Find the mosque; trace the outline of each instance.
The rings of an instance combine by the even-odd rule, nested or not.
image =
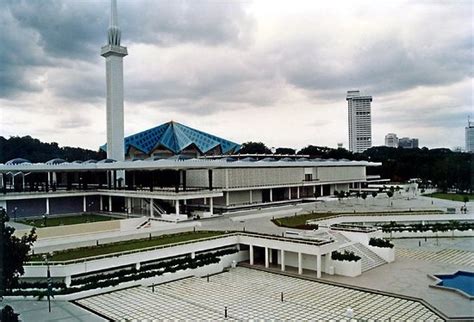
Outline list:
[[[342,191],[360,190],[371,180],[379,180],[378,176],[367,176],[367,167],[379,166],[379,163],[362,161],[310,159],[306,157],[250,156],[242,157],[237,154],[241,145],[173,121],[124,138],[124,122],[123,59],[128,53],[127,48],[121,45],[121,32],[118,23],[115,1],[112,1],[112,6],[107,45],[102,47],[101,54],[106,60],[106,113],[107,143],[100,148],[107,152],[107,159],[69,162],[61,159],[54,159],[44,163],[32,163],[24,159],[17,158],[0,165],[0,205],[16,218],[24,217],[96,211],[145,215],[173,221],[186,220],[193,217],[209,217],[235,210],[275,206],[313,201],[320,197],[332,195],[335,190]]]

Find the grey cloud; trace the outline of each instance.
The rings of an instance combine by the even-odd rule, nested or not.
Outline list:
[[[2,30],[0,37],[2,44],[0,55],[1,83],[0,97],[6,97],[16,92],[36,90],[41,90],[28,82],[29,70],[23,66],[49,66],[52,62],[57,67],[74,60],[90,61],[99,54],[100,47],[105,44],[109,12],[109,1],[72,1],[48,0],[36,1],[0,0],[0,7],[5,8],[0,15],[0,25]],[[141,1],[119,1],[119,18],[123,31],[123,41],[125,45],[133,43],[152,43],[156,45],[170,46],[179,42],[200,43],[208,45],[235,44],[247,41],[252,22],[239,2],[190,1],[157,1],[143,0]],[[64,94],[71,94],[71,90],[65,89]]]

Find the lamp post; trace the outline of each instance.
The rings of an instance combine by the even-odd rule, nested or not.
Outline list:
[[[42,218],[43,216],[43,226],[46,227],[47,221],[47,214],[43,214]]]
[[[5,283],[4,276],[4,245],[5,241],[4,240],[4,236],[5,222],[9,220],[6,210],[2,207],[0,205],[0,301],[3,301],[4,291],[5,286],[4,281]]]
[[[14,207],[13,212],[12,210],[13,214],[14,220],[16,223],[17,215],[17,211],[18,207]]]
[[[47,266],[47,291],[48,309],[49,313],[51,313],[51,305],[52,287],[52,281],[48,259],[48,254],[44,254],[43,257]]]

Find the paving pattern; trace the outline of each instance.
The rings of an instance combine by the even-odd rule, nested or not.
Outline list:
[[[408,258],[427,261],[431,261],[451,264],[460,265],[474,266],[474,252],[467,251],[463,250],[451,249],[445,249],[438,251],[422,250],[403,248],[396,248],[396,256],[408,257]]]
[[[228,318],[232,320],[266,319],[323,320],[340,320],[347,319],[346,311],[349,306],[353,310],[353,319],[376,320],[419,320],[432,321],[442,319],[419,302],[371,293],[291,277],[239,267],[229,272],[211,276],[209,282],[204,278],[194,277],[155,286],[154,293],[150,287],[138,287],[78,300],[79,304],[85,306],[114,320],[175,319],[198,320],[224,320],[224,311],[227,306]],[[283,291],[284,301],[280,302]]]

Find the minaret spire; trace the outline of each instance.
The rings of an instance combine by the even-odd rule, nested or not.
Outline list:
[[[108,44],[114,46],[120,46],[121,35],[121,31],[118,25],[117,4],[116,0],[111,0],[111,9],[110,22],[108,30]]]
[[[118,161],[123,161],[125,153],[124,150],[124,103],[123,80],[123,57],[127,55],[127,48],[120,45],[121,32],[118,26],[117,9],[117,5],[116,0],[111,0],[110,24],[108,28],[108,41],[107,45],[103,46],[101,50],[101,54],[106,60],[106,85],[107,93],[106,106],[107,114],[107,158],[114,159]],[[123,178],[123,171],[117,172],[117,178]]]

